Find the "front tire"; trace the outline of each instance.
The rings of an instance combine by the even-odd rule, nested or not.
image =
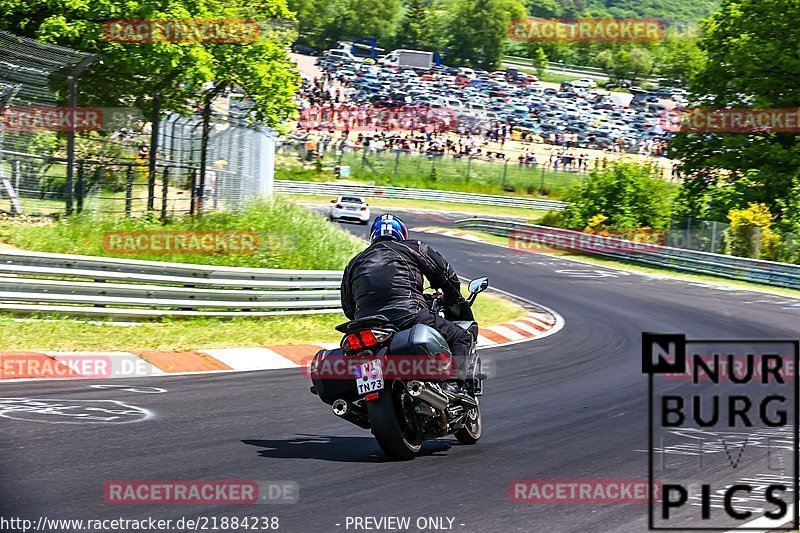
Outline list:
[[[368,415],[373,434],[383,452],[390,458],[396,460],[411,460],[421,451],[421,439],[415,428],[411,427],[407,420],[410,413],[413,417],[413,406],[411,413],[404,412],[411,404],[411,398],[401,382],[395,381],[390,389],[385,389],[380,392],[377,399],[366,402]]]

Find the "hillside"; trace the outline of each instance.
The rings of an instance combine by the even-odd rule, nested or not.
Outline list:
[[[720,4],[719,0],[599,0],[599,3],[604,4],[609,13],[616,17],[633,17],[660,18],[670,25],[681,25],[702,18],[706,18],[716,11]]]
[[[669,26],[684,27],[696,20],[707,17],[715,11],[720,5],[720,0],[567,0],[527,0],[528,12],[533,16],[564,18],[575,18],[583,16],[601,17],[606,16],[622,18],[631,18],[638,17],[662,19]]]

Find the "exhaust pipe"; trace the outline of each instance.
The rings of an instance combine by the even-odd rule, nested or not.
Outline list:
[[[333,402],[332,407],[333,413],[340,417],[344,416],[348,411],[349,407],[348,403],[342,399],[338,399]]]
[[[410,396],[418,399],[437,410],[445,410],[447,407],[449,402],[448,397],[419,381],[414,380],[409,382],[406,386]]]

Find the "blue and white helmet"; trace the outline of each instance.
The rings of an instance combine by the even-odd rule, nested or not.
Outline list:
[[[404,222],[397,216],[390,214],[384,214],[377,217],[373,223],[370,232],[370,238],[372,242],[385,239],[401,241],[408,239],[408,231]]]

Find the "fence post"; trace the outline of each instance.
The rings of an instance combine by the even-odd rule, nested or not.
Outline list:
[[[470,178],[471,167],[472,155],[470,155],[468,159],[466,176],[465,178],[465,182],[468,182]]]
[[[712,231],[711,248],[709,251],[712,253],[716,253],[716,238],[717,234],[716,230],[717,226],[717,222],[716,221],[712,221]]]
[[[394,176],[396,177],[398,174],[399,161],[400,155],[400,151],[397,151],[395,159],[394,170]]]
[[[540,194],[544,194],[544,185],[545,167],[543,166],[541,167],[540,182],[540,186],[539,190]]]
[[[126,218],[131,217],[132,203],[133,172],[133,165],[128,165],[126,173],[125,198],[125,214]]]
[[[21,160],[15,160],[12,169],[12,178],[14,182],[14,190],[17,191],[17,195],[19,196],[19,184],[21,176]]]
[[[85,185],[84,178],[85,178],[84,174],[85,170],[83,161],[78,163],[77,181],[76,188],[76,209],[78,213],[81,213],[83,209],[84,185]]]
[[[69,215],[73,213],[74,193],[75,141],[75,128],[68,128],[67,133],[67,144],[66,195],[66,214]],[[69,106],[73,114],[76,113],[77,103],[77,79],[85,69],[92,63],[100,59],[99,55],[90,55],[77,64],[67,77],[68,93]]]
[[[168,193],[169,166],[164,168],[162,182],[162,195],[161,218],[162,224],[165,224],[167,219]]]
[[[147,211],[153,211],[155,204],[155,195],[156,165],[159,140],[160,116],[160,105],[162,92],[172,79],[178,75],[178,71],[174,71],[169,74],[160,82],[155,87],[152,94],[151,134],[149,154],[148,179],[148,196]]]
[[[153,211],[155,204],[155,193],[156,165],[159,135],[158,130],[160,126],[160,97],[161,91],[158,87],[153,94],[151,125],[151,134],[149,151],[148,174],[148,188],[147,211]]]
[[[204,192],[205,187],[206,169],[208,158],[208,144],[210,132],[211,105],[213,100],[219,93],[225,89],[226,85],[224,83],[217,86],[206,94],[203,110],[202,132],[201,145],[201,154],[199,188],[197,195],[197,215],[202,216]]]
[[[66,214],[71,215],[73,211],[74,199],[74,176],[75,154],[75,128],[69,128],[67,132],[67,144],[66,148],[67,154],[66,183]],[[77,83],[74,75],[67,76],[69,99],[69,105],[74,111],[77,107]]]
[[[506,160],[504,164],[503,175],[501,185],[503,187],[505,187],[507,178],[508,166],[508,160]]]

